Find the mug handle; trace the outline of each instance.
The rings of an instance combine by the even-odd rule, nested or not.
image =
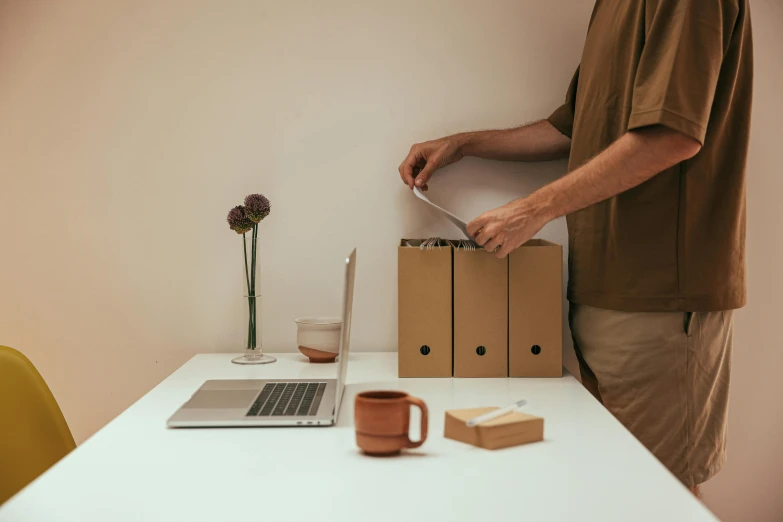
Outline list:
[[[418,448],[425,442],[428,434],[428,410],[426,404],[421,399],[407,395],[405,399],[409,405],[418,407],[421,412],[421,418],[420,437],[418,441],[411,441],[409,435],[407,439],[406,448]]]

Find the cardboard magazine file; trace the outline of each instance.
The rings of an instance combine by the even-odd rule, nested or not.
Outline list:
[[[451,377],[453,364],[452,307],[452,247],[446,240],[433,239],[429,240],[402,240],[398,250],[398,377]]]
[[[499,259],[493,254],[481,249],[467,248],[463,244],[454,250],[454,377],[508,377],[508,259]]]
[[[540,239],[533,239],[509,255],[509,377],[562,377],[562,246]]]

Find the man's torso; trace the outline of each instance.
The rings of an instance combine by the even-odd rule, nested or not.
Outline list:
[[[594,11],[580,66],[575,102],[570,170],[577,169],[631,129],[663,123],[703,141],[703,148],[694,158],[661,173],[632,190],[568,216],[571,277],[568,298],[574,302],[604,308],[629,311],[726,310],[740,307],[745,303],[744,256],[745,216],[745,164],[749,133],[752,83],[752,46],[747,0],[694,0],[688,2],[669,0],[599,0]]]

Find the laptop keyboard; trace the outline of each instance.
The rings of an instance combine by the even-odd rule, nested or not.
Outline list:
[[[278,416],[307,416],[316,414],[327,383],[309,382],[293,383],[267,383],[246,414],[247,417]]]

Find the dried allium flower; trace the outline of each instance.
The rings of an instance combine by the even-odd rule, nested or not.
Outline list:
[[[244,202],[247,215],[249,219],[255,223],[258,223],[270,214],[271,205],[268,199],[264,196],[260,194],[251,194],[246,197]]]
[[[248,218],[245,207],[241,206],[236,206],[230,210],[227,217],[227,221],[231,229],[239,234],[243,234],[249,231],[253,228],[253,222]]]

